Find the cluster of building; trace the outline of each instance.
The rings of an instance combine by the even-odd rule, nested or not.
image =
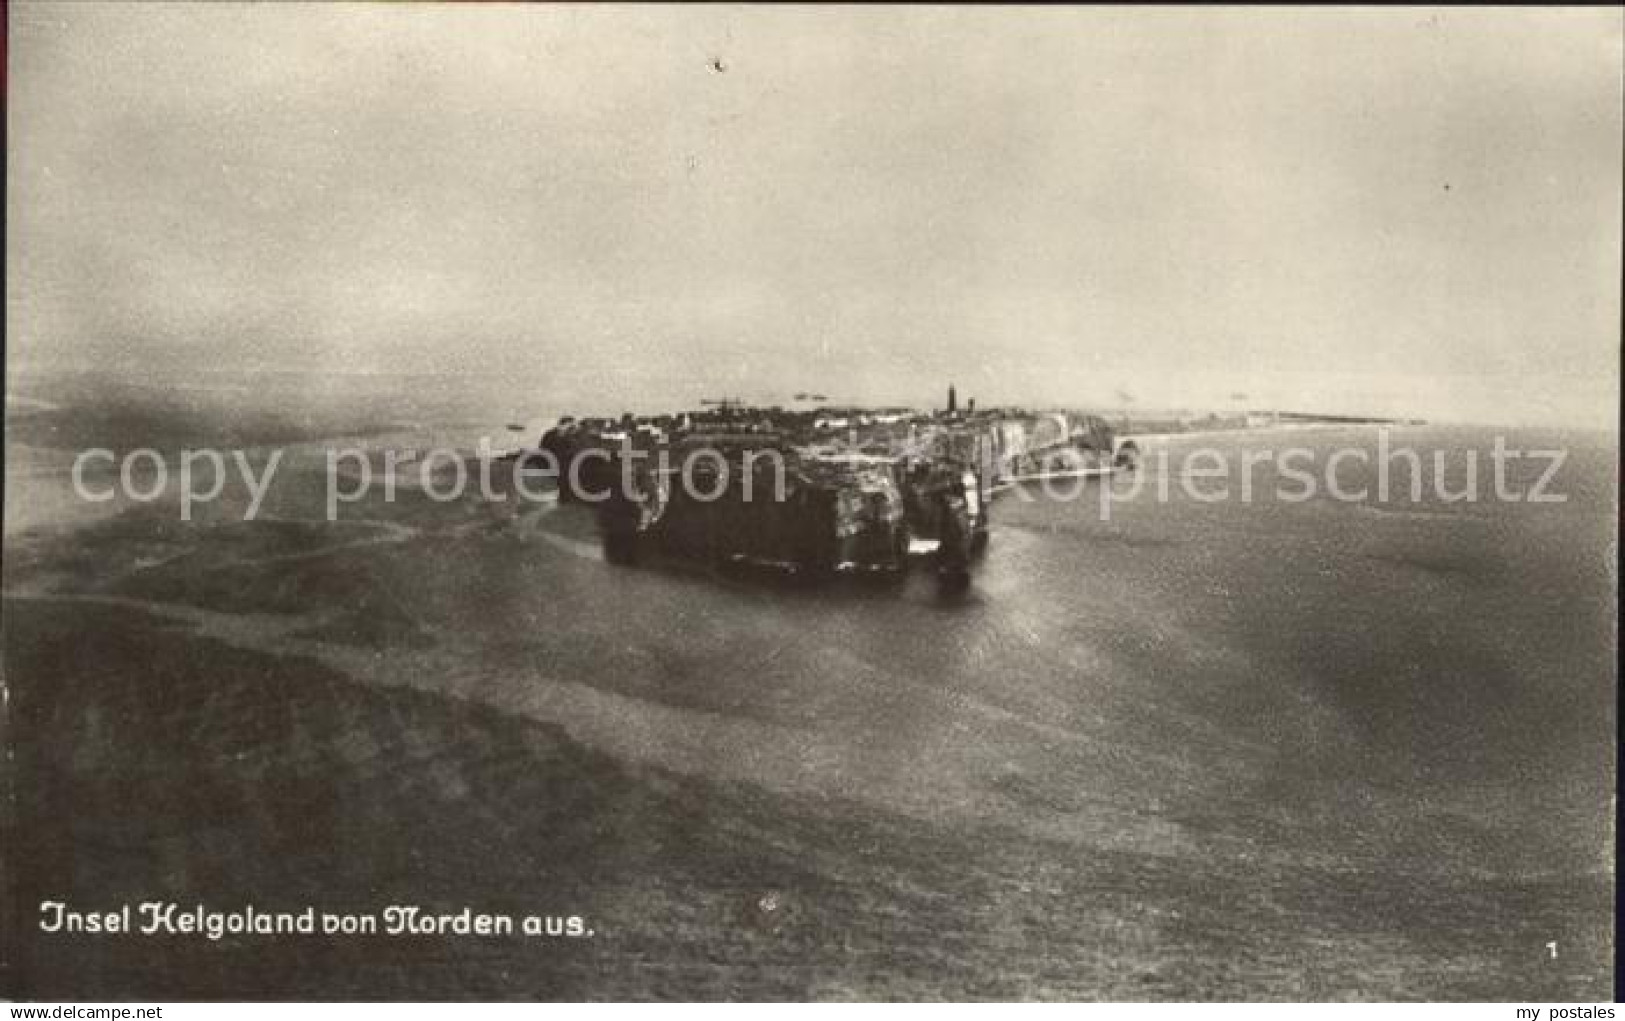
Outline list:
[[[1050,472],[1115,470],[1134,454],[1104,419],[1088,414],[960,407],[951,387],[945,409],[927,412],[901,407],[822,406],[804,410],[717,401],[691,412],[563,419],[542,437],[539,454],[559,475],[561,500],[583,499],[596,505],[607,556],[614,562],[635,561],[650,547],[702,559],[769,563],[812,574],[854,569],[905,573],[912,558],[928,555],[940,575],[957,584],[968,580],[971,563],[987,544],[991,499],[1000,488]],[[777,474],[764,481],[764,464]]]

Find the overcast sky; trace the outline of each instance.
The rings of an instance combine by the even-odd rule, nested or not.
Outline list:
[[[14,2],[11,7],[8,292],[12,360],[136,370],[185,360],[216,367],[358,369],[601,378],[609,407],[665,389],[681,401],[720,390],[765,398],[811,388],[853,399],[931,401],[948,379],[991,402],[1250,402],[1483,419],[1611,421],[1619,378],[1622,16],[1618,10],[1279,10],[596,8],[400,5],[179,7]]]

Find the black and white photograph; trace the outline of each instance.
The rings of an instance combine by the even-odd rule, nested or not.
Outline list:
[[[5,14],[6,177],[0,999],[40,1003],[650,1001],[1497,1002],[1613,1017],[1615,963],[1623,11],[1616,7],[1262,7],[60,2],[12,0]]]

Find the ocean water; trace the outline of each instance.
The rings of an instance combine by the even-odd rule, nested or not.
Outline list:
[[[379,881],[434,884],[444,897],[537,898],[536,879],[614,862],[578,888],[624,935],[594,950],[608,962],[663,961],[679,990],[948,994],[1351,995],[1511,995],[1514,988],[1608,989],[1615,782],[1617,436],[1448,426],[1274,431],[1156,440],[1137,476],[1009,491],[994,502],[992,543],[966,593],[943,593],[924,569],[899,584],[823,584],[658,559],[633,570],[603,563],[590,514],[551,506],[511,523],[470,502],[359,502],[327,524],[312,473],[290,473],[265,521],[175,520],[172,507],[51,503],[76,444],[163,447],[476,446],[481,436],[583,407],[512,382],[449,389],[440,379],[287,379],[170,388],[136,381],[50,380],[22,388],[8,440],[30,459],[7,475],[7,548],[8,658],[20,705],[83,739],[22,745],[41,781],[32,883],[108,896],[140,894],[130,883],[210,883],[236,897],[247,879],[355,900]],[[501,989],[512,957],[436,948],[399,979],[356,985],[360,970],[328,968],[321,985],[388,996],[407,989]],[[722,905],[773,888],[810,918],[791,943],[738,935]],[[258,965],[204,951],[150,988],[220,989]],[[367,821],[329,858],[296,834],[309,813]],[[838,948],[856,944],[913,964],[863,970]],[[252,750],[247,764],[186,737],[206,710],[214,745]],[[292,975],[326,967],[292,947],[267,956]],[[630,971],[614,972],[625,995],[661,995]],[[1329,939],[1335,961],[1277,951]],[[1499,500],[1492,467],[1498,437],[1509,454]],[[286,877],[269,864],[223,872],[223,860],[297,864]],[[1561,973],[1541,963],[1548,940],[1565,947]],[[1476,463],[1479,500],[1453,499]],[[1412,498],[1407,451],[1416,452],[1424,484]],[[1385,450],[1395,461],[1384,500],[1377,470]],[[134,956],[108,982],[148,974]],[[153,851],[140,836],[174,818]]]

